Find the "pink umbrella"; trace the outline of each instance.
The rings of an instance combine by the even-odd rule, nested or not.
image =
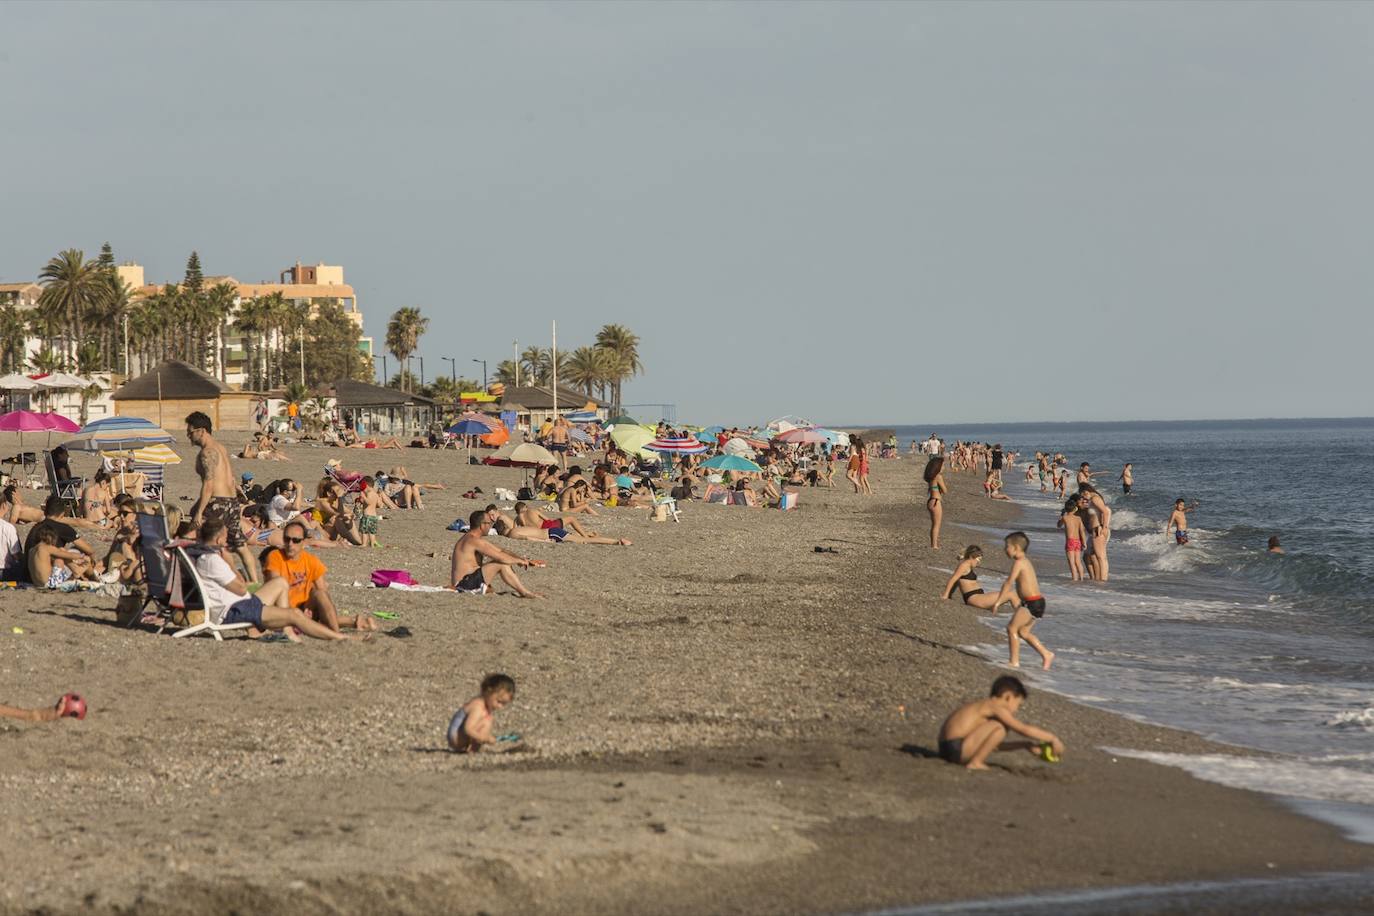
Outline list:
[[[79,431],[80,426],[70,419],[55,412],[50,412],[38,415],[43,418],[50,424],[48,428],[52,431],[64,433],[74,433]]]
[[[797,444],[812,444],[829,441],[825,435],[814,428],[802,428],[798,427],[784,431],[773,437],[773,441],[777,442]]]
[[[0,431],[7,432],[18,432],[21,449],[23,444],[23,432],[49,431],[51,428],[44,415],[25,410],[17,410],[0,416]]]

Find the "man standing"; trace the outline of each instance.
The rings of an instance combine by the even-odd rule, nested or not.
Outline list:
[[[192,522],[198,528],[206,517],[219,518],[224,524],[228,539],[228,546],[239,558],[245,571],[251,576],[257,567],[245,540],[240,522],[244,501],[234,478],[228,450],[212,436],[212,421],[204,412],[196,411],[186,417],[188,440],[199,449],[194,467],[201,482],[200,491],[191,511]]]
[[[360,615],[353,617],[340,617],[324,577],[328,569],[323,562],[303,548],[308,536],[306,525],[297,518],[286,523],[283,532],[284,547],[271,551],[263,567],[268,585],[277,579],[285,580],[288,590],[286,605],[302,612],[335,633],[344,628],[371,630],[378,628],[371,617]]]
[[[548,566],[545,562],[515,556],[489,543],[485,538],[491,527],[491,521],[487,511],[479,510],[470,514],[470,528],[455,545],[452,555],[450,587],[458,591],[481,594],[487,593],[493,580],[499,577],[522,598],[539,598],[543,596],[526,589],[512,567],[519,564],[526,568]]]
[[[562,469],[567,470],[567,454],[570,438],[568,426],[566,419],[560,416],[555,421],[548,434],[548,450],[558,456]]]
[[[1002,472],[1004,464],[1004,455],[1001,444],[997,443],[993,447],[991,455],[990,470],[992,478],[1000,488],[1002,484]]]

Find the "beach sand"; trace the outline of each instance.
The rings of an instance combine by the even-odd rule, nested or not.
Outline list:
[[[234,462],[264,479],[290,475],[312,486],[326,457],[363,472],[403,462],[414,479],[448,482],[422,512],[395,512],[381,524],[382,548],[320,551],[343,611],[394,611],[412,635],[351,644],[178,640],[113,626],[112,598],[0,590],[0,703],[39,706],[70,690],[87,695],[89,718],[39,726],[0,720],[0,810],[6,866],[0,912],[511,913],[772,913],[852,911],[1025,891],[1370,867],[1374,851],[1261,796],[1197,781],[1181,771],[1102,753],[1103,746],[1189,752],[1217,749],[1199,737],[1129,721],[1034,689],[1022,716],[1061,735],[1069,752],[1058,767],[1019,754],[978,775],[930,758],[939,722],[957,703],[984,695],[998,670],[957,647],[1000,640],[960,602],[934,599],[965,536],[948,529],[938,560],[926,548],[915,460],[874,461],[875,497],[808,489],[792,513],[684,504],[682,524],[649,522],[645,510],[607,510],[591,523],[604,534],[633,538],[633,548],[515,543],[515,549],[551,563],[524,576],[548,601],[355,589],[376,568],[405,568],[425,584],[445,583],[453,536],[443,526],[486,503],[459,498],[468,487],[517,486],[520,471],[467,467],[454,452],[366,452],[291,447],[292,463]],[[445,724],[484,674],[500,670],[518,680],[518,697],[496,726],[526,736],[521,754],[459,756],[442,749]],[[1018,510],[980,498],[971,475],[952,475],[947,519],[1006,528]],[[170,472],[169,494],[191,494],[190,448]],[[984,534],[986,580],[1000,581],[999,539]],[[1055,579],[1045,576],[1050,613],[1037,630],[1053,648]],[[1059,572],[1063,556],[1033,555],[1044,571]]]

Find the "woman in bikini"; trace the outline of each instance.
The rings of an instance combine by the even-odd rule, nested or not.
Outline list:
[[[317,488],[317,495],[313,511],[318,517],[320,526],[332,540],[344,540],[356,546],[362,546],[361,536],[352,516],[343,504],[343,486],[336,481],[327,478],[321,480]]]
[[[102,468],[97,470],[91,483],[83,490],[82,499],[85,520],[99,525],[103,527],[113,520],[112,502],[113,496],[110,483],[110,474]]]
[[[948,491],[942,474],[944,459],[938,455],[930,458],[923,474],[928,490],[926,506],[931,522],[930,538],[932,549],[939,550],[939,537],[943,514],[943,495]]]
[[[1065,533],[1065,554],[1071,574],[1071,581],[1082,581],[1085,577],[1083,558],[1085,531],[1084,523],[1080,514],[1080,504],[1078,495],[1073,495],[1065,504],[1057,524]]]
[[[960,560],[946,584],[940,598],[948,600],[957,589],[966,605],[985,610],[996,611],[996,594],[987,594],[979,584],[976,569],[981,562],[983,552],[978,545],[970,545],[960,554]]]

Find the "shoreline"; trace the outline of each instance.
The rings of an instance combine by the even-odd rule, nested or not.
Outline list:
[[[432,508],[383,521],[383,549],[321,551],[342,604],[398,612],[415,637],[336,647],[161,639],[112,627],[103,598],[8,592],[0,621],[29,631],[5,644],[4,701],[29,702],[78,688],[93,702],[86,722],[0,727],[0,813],[11,825],[16,881],[6,882],[0,911],[179,912],[233,907],[283,913],[488,911],[642,912],[647,898],[660,913],[860,911],[1051,890],[1370,868],[1374,851],[1268,797],[1201,781],[1180,770],[1099,752],[1100,745],[1190,753],[1236,751],[1189,733],[1133,721],[1036,688],[1034,670],[1022,670],[1033,694],[1024,717],[1064,736],[1070,755],[1054,768],[1021,755],[976,775],[929,757],[940,720],[959,702],[984,693],[997,671],[958,647],[987,640],[988,630],[961,602],[935,600],[957,543],[952,529],[937,559],[928,554],[910,459],[874,462],[875,498],[807,489],[794,513],[685,504],[683,524],[646,522],[641,511],[610,510],[593,526],[635,540],[635,548],[531,545],[531,553],[554,564],[532,575],[548,602],[350,589],[372,567],[403,566],[428,583],[443,571],[451,538],[434,532],[478,503],[459,499],[460,489],[509,485],[509,471],[461,466],[448,454],[407,451],[369,458],[451,486],[425,497]],[[501,725],[528,736],[529,754],[465,758],[441,751],[442,724],[484,671],[504,668],[516,676],[521,693]],[[949,516],[974,525],[1003,526],[1016,510],[983,500],[971,475],[954,475]],[[262,475],[300,475],[335,451],[295,447],[291,464],[235,462]],[[186,493],[190,462],[172,469],[169,493]],[[1044,634],[1053,648],[1053,601]]]

